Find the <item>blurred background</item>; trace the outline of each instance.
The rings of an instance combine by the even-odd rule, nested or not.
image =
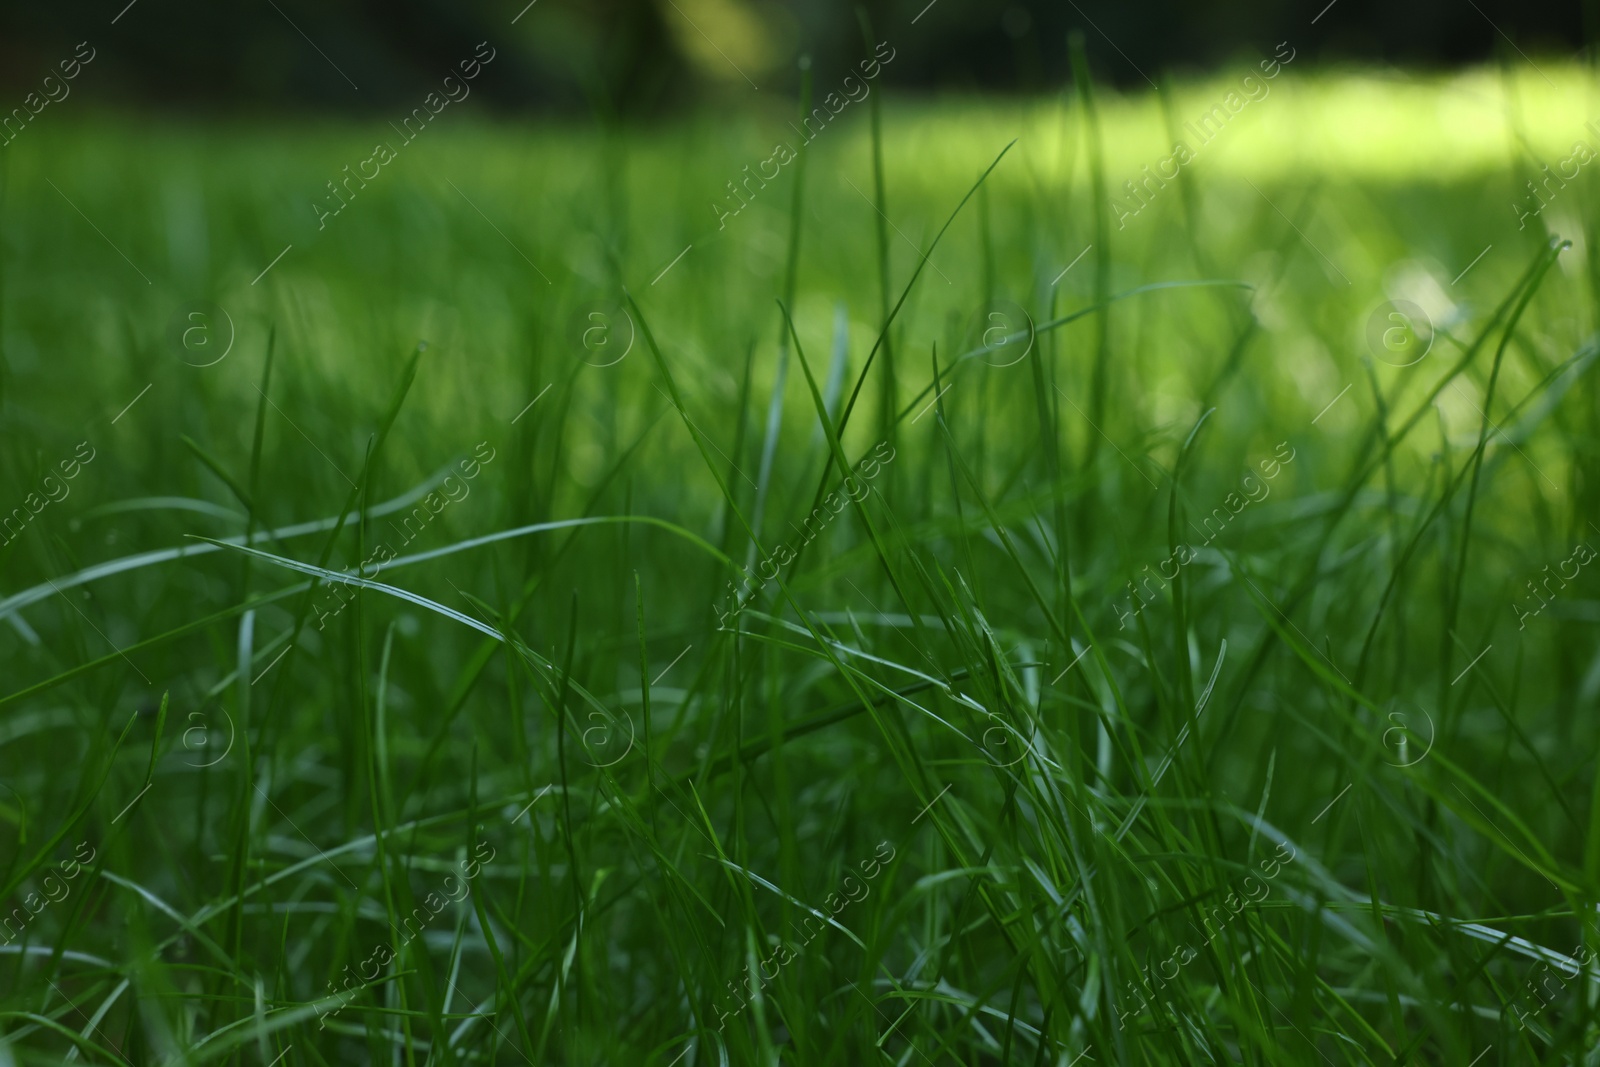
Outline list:
[[[1571,59],[1593,38],[1600,2],[1516,3],[1506,0],[1333,0],[1239,0],[1229,3],[1151,0],[1135,5],[1105,0],[969,3],[945,0],[635,0],[404,0],[396,3],[251,0],[229,5],[190,0],[0,4],[0,84],[12,108],[82,40],[98,50],[93,77],[79,80],[72,91],[106,102],[209,112],[321,110],[365,114],[414,98],[419,86],[432,86],[481,40],[507,58],[474,87],[488,104],[523,112],[650,116],[702,102],[728,90],[792,93],[800,56],[811,55],[821,77],[832,80],[862,55],[863,19],[880,39],[914,30],[916,47],[899,52],[892,81],[900,88],[1024,93],[1060,84],[1068,77],[1064,37],[1071,28],[1083,29],[1097,78],[1134,86],[1170,71],[1209,69],[1240,57],[1252,63],[1281,39],[1315,62],[1441,68],[1514,55]]]

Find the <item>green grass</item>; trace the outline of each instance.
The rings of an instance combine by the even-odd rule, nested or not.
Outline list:
[[[652,129],[495,125],[471,101],[448,111],[319,233],[310,200],[386,135],[382,121],[310,127],[148,124],[61,107],[0,153],[0,516],[39,505],[0,553],[0,939],[0,1063],[811,1064],[1596,1064],[1600,573],[1578,547],[1598,544],[1595,170],[1586,166],[1523,231],[1509,206],[1538,167],[1569,155],[1598,89],[1585,70],[1414,78],[1319,74],[1292,64],[1124,228],[1106,198],[1173,149],[1166,132],[1223,99],[1237,73],[1152,96],[1013,102],[898,100],[848,110],[720,231],[710,202],[789,134],[786,109],[706,116]],[[1411,356],[1368,347],[1368,322],[1384,300],[1411,300],[1434,322],[1426,356]],[[211,366],[228,326],[184,317],[200,300],[227,312],[234,344]],[[755,591],[724,629],[732,585]]]

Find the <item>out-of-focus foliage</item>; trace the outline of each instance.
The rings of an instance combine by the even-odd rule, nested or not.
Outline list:
[[[105,60],[79,91],[106,100],[155,102],[188,108],[369,110],[411,97],[486,39],[510,57],[482,88],[503,107],[649,114],[728,91],[794,92],[801,55],[813,55],[819,78],[842,76],[863,49],[861,16],[901,51],[895,83],[927,89],[1036,90],[1066,81],[1065,36],[1081,28],[1100,75],[1141,87],[1164,71],[1268,52],[1284,39],[1310,59],[1438,65],[1516,54],[1571,56],[1592,33],[1583,13],[1597,5],[1421,0],[1395,5],[1366,0],[1304,3],[1281,0],[1199,3],[1188,0],[1085,0],[984,3],[962,0],[625,0],[407,0],[328,5],[306,0],[250,0],[232,5],[189,0],[72,0],[63,4],[0,4],[0,87],[21,98],[80,39],[104,46]]]

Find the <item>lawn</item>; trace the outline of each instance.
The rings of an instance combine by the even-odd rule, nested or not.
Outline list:
[[[1275,63],[1127,94],[1084,80],[1049,99],[903,98],[883,79],[806,139],[799,102],[768,99],[647,126],[522,121],[465,98],[428,122],[141,119],[56,102],[0,154],[0,1064],[108,1064],[1395,1064],[1600,1064],[1600,654],[1600,441],[1597,85],[1590,70],[1545,63],[1447,76],[1310,69],[1285,47]]]

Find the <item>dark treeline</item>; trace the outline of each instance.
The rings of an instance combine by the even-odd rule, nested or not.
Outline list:
[[[217,111],[374,111],[407,100],[487,42],[505,59],[476,88],[491,104],[505,109],[633,115],[656,113],[726,91],[794,92],[800,55],[813,55],[819,78],[845,71],[867,52],[862,19],[899,51],[893,80],[900,88],[1029,92],[1066,83],[1066,34],[1082,30],[1098,77],[1134,88],[1164,72],[1208,67],[1235,59],[1254,60],[1285,40],[1312,62],[1348,61],[1432,67],[1490,60],[1499,55],[1571,56],[1592,38],[1600,0],[1521,5],[1510,0],[1412,0],[1399,5],[1371,0],[1237,0],[1228,4],[1188,0],[1033,0],[987,3],[977,0],[850,0],[535,0],[361,0],[331,6],[310,0],[244,0],[230,4],[189,0],[70,0],[0,5],[0,110],[9,112],[85,40],[98,53],[94,70],[71,88],[98,101]]]

